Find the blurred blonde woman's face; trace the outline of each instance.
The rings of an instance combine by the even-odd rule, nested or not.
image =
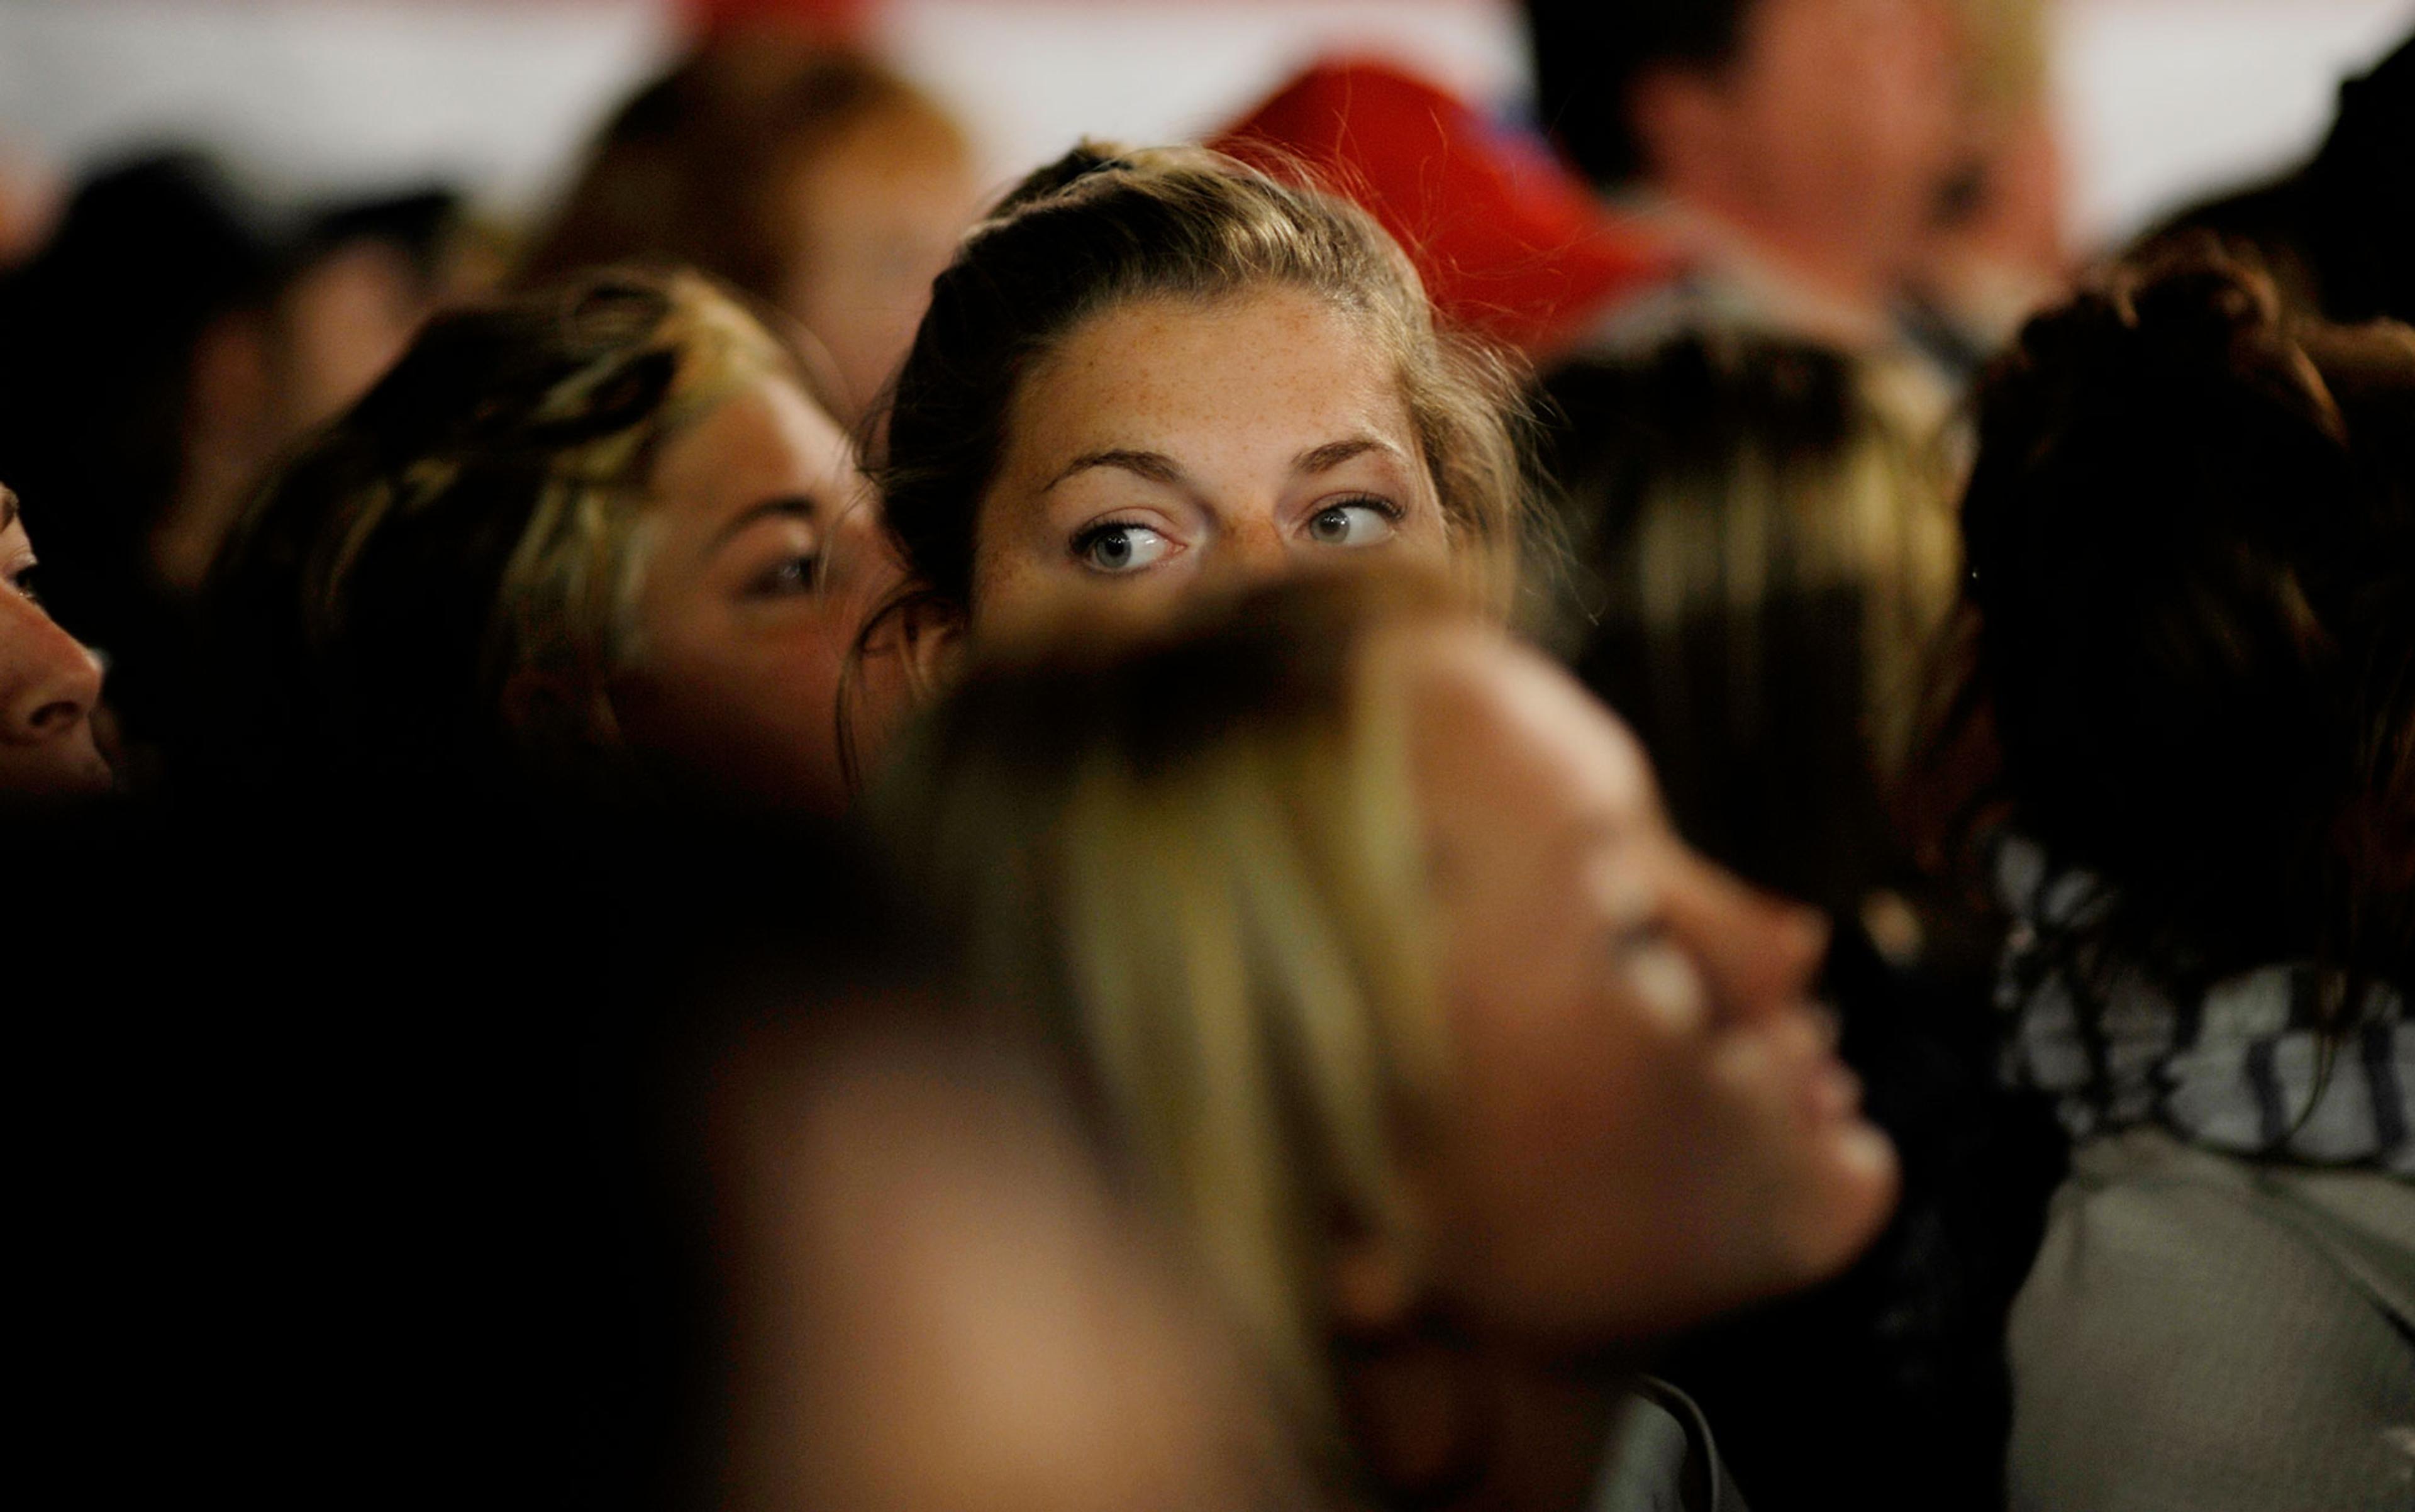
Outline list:
[[[92,721],[101,690],[101,671],[93,655],[52,620],[32,592],[31,576],[37,561],[12,493],[0,487],[0,794],[56,794],[106,789],[112,784],[112,771],[97,747]]]
[[[1276,287],[1205,302],[1151,298],[1116,307],[1077,329],[1028,374],[1017,395],[998,472],[978,508],[973,593],[974,630],[1113,601],[1120,607],[1169,598],[1193,586],[1270,576],[1300,563],[1418,558],[1440,563],[1449,551],[1444,515],[1390,358],[1357,319],[1305,292]]]
[[[1439,1133],[1412,1174],[1432,1220],[1432,1282],[1460,1308],[1518,1336],[1567,1347],[1645,1337],[1836,1272],[1874,1235],[1893,1203],[1897,1163],[1886,1139],[1859,1115],[1857,1084],[1832,1054],[1828,1023],[1808,994],[1826,942],[1818,915],[1752,891],[1685,846],[1662,813],[1644,756],[1622,726],[1559,670],[1496,635],[1472,628],[1420,633],[1406,650],[1413,775],[1428,833],[1444,953],[1442,981],[1457,1066]]]
[[[897,578],[847,437],[791,381],[773,376],[754,382],[680,433],[663,449],[653,478],[644,578],[637,598],[638,646],[631,666],[615,675],[609,696],[624,741],[726,791],[788,806],[834,812],[847,801],[835,726],[842,666],[870,607]]]

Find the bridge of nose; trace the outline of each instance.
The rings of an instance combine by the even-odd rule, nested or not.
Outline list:
[[[1259,502],[1239,517],[1219,516],[1206,564],[1208,571],[1220,577],[1240,582],[1279,575],[1290,565],[1291,547],[1268,506]]]

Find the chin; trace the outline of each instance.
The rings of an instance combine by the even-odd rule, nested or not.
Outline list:
[[[1845,1270],[1880,1235],[1894,1209],[1900,1190],[1900,1163],[1891,1141],[1877,1127],[1856,1116],[1825,1132],[1814,1170],[1808,1174],[1803,1200],[1796,1207],[1787,1247],[1794,1276],[1790,1287],[1815,1285]]]

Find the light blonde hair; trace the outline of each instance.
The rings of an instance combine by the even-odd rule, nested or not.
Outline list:
[[[909,887],[958,934],[968,984],[1031,1005],[1062,1037],[1115,1144],[1189,1243],[1208,1280],[1267,1367],[1293,1424],[1335,1447],[1342,1415],[1328,1361],[1328,1274],[1338,1238],[1378,1235],[1415,1246],[1399,1191],[1399,1156],[1444,1071],[1424,861],[1408,778],[1405,691],[1385,651],[1399,630],[1468,615],[1458,595],[1426,580],[1358,573],[1276,583],[1192,606],[1173,627],[1117,640],[1094,635],[1006,651],[975,667],[907,744],[872,806]]]

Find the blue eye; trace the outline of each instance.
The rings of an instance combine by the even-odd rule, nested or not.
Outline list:
[[[1173,543],[1158,531],[1138,523],[1107,521],[1088,528],[1075,536],[1072,544],[1074,559],[1088,568],[1105,575],[1121,575],[1139,571],[1164,558],[1173,548]]]
[[[1385,501],[1370,496],[1329,503],[1309,517],[1304,532],[1308,539],[1317,544],[1343,547],[1359,547],[1379,545],[1395,538],[1400,513],[1398,507]]]

